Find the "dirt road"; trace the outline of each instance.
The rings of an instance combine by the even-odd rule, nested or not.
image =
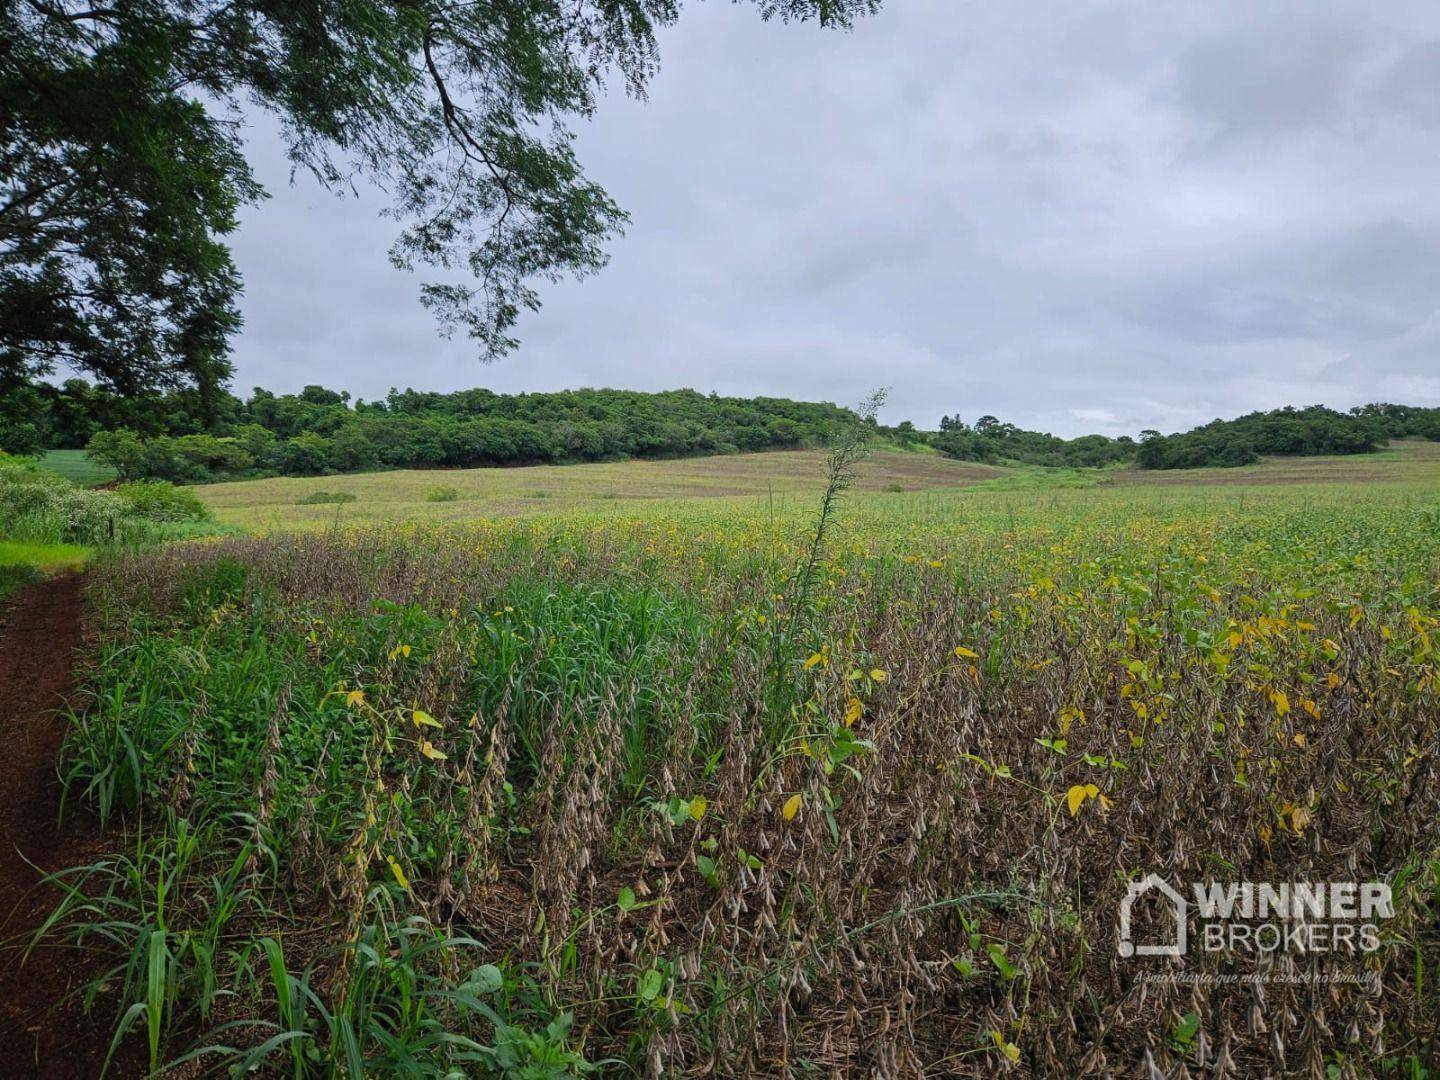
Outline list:
[[[66,724],[58,710],[74,686],[74,667],[83,636],[82,576],[73,574],[43,580],[21,590],[8,602],[0,602],[0,941],[0,1076],[71,1078],[98,1076],[108,1045],[111,1018],[108,1014],[85,1017],[69,994],[94,974],[81,957],[51,949],[41,950],[22,966],[20,950],[57,901],[57,891],[39,884],[42,873],[91,861],[101,849],[95,823],[80,812],[69,814],[63,827],[57,823],[60,791],[56,762]],[[129,1077],[144,1073],[143,1060],[128,1052],[111,1064],[110,1077]]]

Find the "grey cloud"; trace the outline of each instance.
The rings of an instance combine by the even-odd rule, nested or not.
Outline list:
[[[1428,126],[1440,125],[1440,39],[1418,42],[1406,47],[1381,80],[1372,102],[1379,108],[1390,108],[1402,111],[1418,123]]]
[[[247,214],[234,246],[247,283],[245,332],[236,344],[237,383],[290,389],[318,380],[373,398],[392,385],[442,389],[481,384],[508,391],[603,385],[656,389],[676,386],[854,402],[879,383],[894,387],[886,418],[933,425],[942,414],[994,415],[1065,434],[1171,429],[1256,408],[1321,400],[1342,407],[1382,397],[1440,404],[1440,139],[1439,10],[1429,3],[1129,3],[962,5],[949,0],[892,0],[883,13],[844,35],[760,23],[748,6],[694,3],[662,41],[663,68],[644,104],[613,91],[578,133],[581,160],[634,217],[602,275],[542,289],[545,309],[522,320],[519,353],[491,367],[478,366],[464,341],[441,341],[417,300],[418,278],[390,268],[383,194],[336,200],[301,177],[292,188],[274,136],[255,120],[256,165],[275,197]]]
[[[1328,24],[1322,12],[1309,5],[1289,11],[1273,24],[1243,24],[1189,46],[1179,60],[1176,90],[1181,104],[1218,126],[1224,135],[1293,133],[1314,125],[1334,125],[1342,119],[1348,98],[1348,85],[1363,54],[1357,46],[1357,35],[1363,42],[1366,26]]]

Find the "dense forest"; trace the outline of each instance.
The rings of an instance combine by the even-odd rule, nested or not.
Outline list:
[[[31,383],[0,393],[0,450],[25,454],[52,448],[83,448],[125,477],[190,481],[257,475],[310,475],[394,468],[465,467],[688,456],[797,448],[822,444],[855,414],[836,405],[775,398],[728,398],[686,390],[651,393],[595,389],[505,396],[481,388],[441,394],[393,390],[381,401],[352,401],[349,394],[314,385],[287,396],[256,388],[247,400],[225,391],[206,394],[187,389],[127,398],[77,379],[58,385]],[[1267,455],[1353,454],[1371,450],[1394,438],[1440,438],[1440,409],[1376,404],[1341,412],[1319,406],[1258,412],[1169,435],[1147,430],[1138,438],[1091,435],[1065,439],[983,416],[972,425],[947,415],[936,432],[919,431],[912,422],[876,427],[876,435],[894,447],[935,452],[966,461],[1080,468],[1124,466],[1159,469],[1244,465]]]
[[[351,402],[350,395],[311,385],[297,395],[277,395],[257,388],[246,401],[225,392],[207,399],[191,391],[177,391],[136,400],[120,398],[77,380],[60,387],[28,387],[23,400],[0,404],[4,425],[0,448],[22,453],[48,448],[87,448],[93,458],[117,469],[121,476],[188,481],[261,474],[307,475],[393,468],[461,467],[593,461],[637,457],[671,457],[791,448],[822,443],[854,414],[837,406],[769,398],[726,398],[684,390],[655,393],[609,390],[507,395],[479,389],[446,394],[391,391],[384,400]]]

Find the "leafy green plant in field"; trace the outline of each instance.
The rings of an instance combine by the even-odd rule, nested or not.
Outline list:
[[[450,502],[457,501],[460,497],[460,492],[458,488],[448,485],[436,485],[427,488],[424,494],[425,501],[434,503],[441,502]]]
[[[114,963],[83,990],[88,1005],[102,995],[117,997],[119,1013],[110,1053],[134,1026],[143,1029],[152,1070],[161,1064],[162,1035],[170,1026],[193,1017],[205,1021],[222,992],[219,978],[229,960],[227,945],[230,926],[254,901],[252,865],[257,853],[248,840],[236,838],[214,823],[193,827],[187,818],[172,815],[158,835],[138,834],[133,851],[53,875],[46,880],[64,892],[64,898],[35,936],[24,956],[24,962],[45,962],[34,950],[55,931],[60,944],[76,950],[99,951],[114,958]]]
[[[189,1053],[184,1059],[218,1059],[238,1075],[246,1075],[268,1061],[286,1057],[296,1078],[319,1072],[330,1075],[440,1076],[484,1070],[510,1077],[553,1078],[580,1076],[595,1068],[569,1045],[570,1015],[562,1014],[535,1028],[495,1011],[504,996],[517,1016],[530,1017],[499,967],[488,963],[465,967],[485,951],[477,940],[443,934],[418,916],[394,925],[383,921],[367,925],[346,949],[345,982],[337,997],[330,1000],[317,986],[324,974],[312,964],[297,976],[288,969],[282,943],[271,937],[259,941],[278,1016],[275,1021],[238,1020],[216,1030],[216,1036],[264,1031],[268,1037],[247,1049],[214,1042]]]

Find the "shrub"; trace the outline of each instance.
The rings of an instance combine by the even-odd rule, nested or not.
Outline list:
[[[118,485],[114,493],[129,503],[133,516],[153,521],[202,521],[211,519],[211,511],[192,491],[177,487],[170,482],[157,480],[137,480]]]
[[[145,471],[146,448],[139,435],[129,429],[121,428],[113,431],[101,431],[92,436],[86,447],[87,455],[92,461],[114,468],[122,479],[141,476]]]
[[[126,483],[114,492],[81,488],[55,473],[17,466],[8,460],[0,464],[0,536],[35,543],[97,545],[115,544],[142,545],[214,531],[212,525],[195,530],[195,523],[209,521],[209,510],[191,493],[160,482]]]
[[[460,492],[458,488],[446,485],[436,485],[427,489],[423,495],[426,502],[450,502],[457,501],[460,497]]]
[[[356,502],[359,497],[352,493],[346,492],[334,492],[318,490],[307,494],[296,500],[296,505],[346,504]]]
[[[78,489],[60,477],[44,473],[8,468],[0,472],[0,532],[11,537],[39,542],[97,544],[114,540],[118,523],[130,514],[130,504],[110,492]]]

